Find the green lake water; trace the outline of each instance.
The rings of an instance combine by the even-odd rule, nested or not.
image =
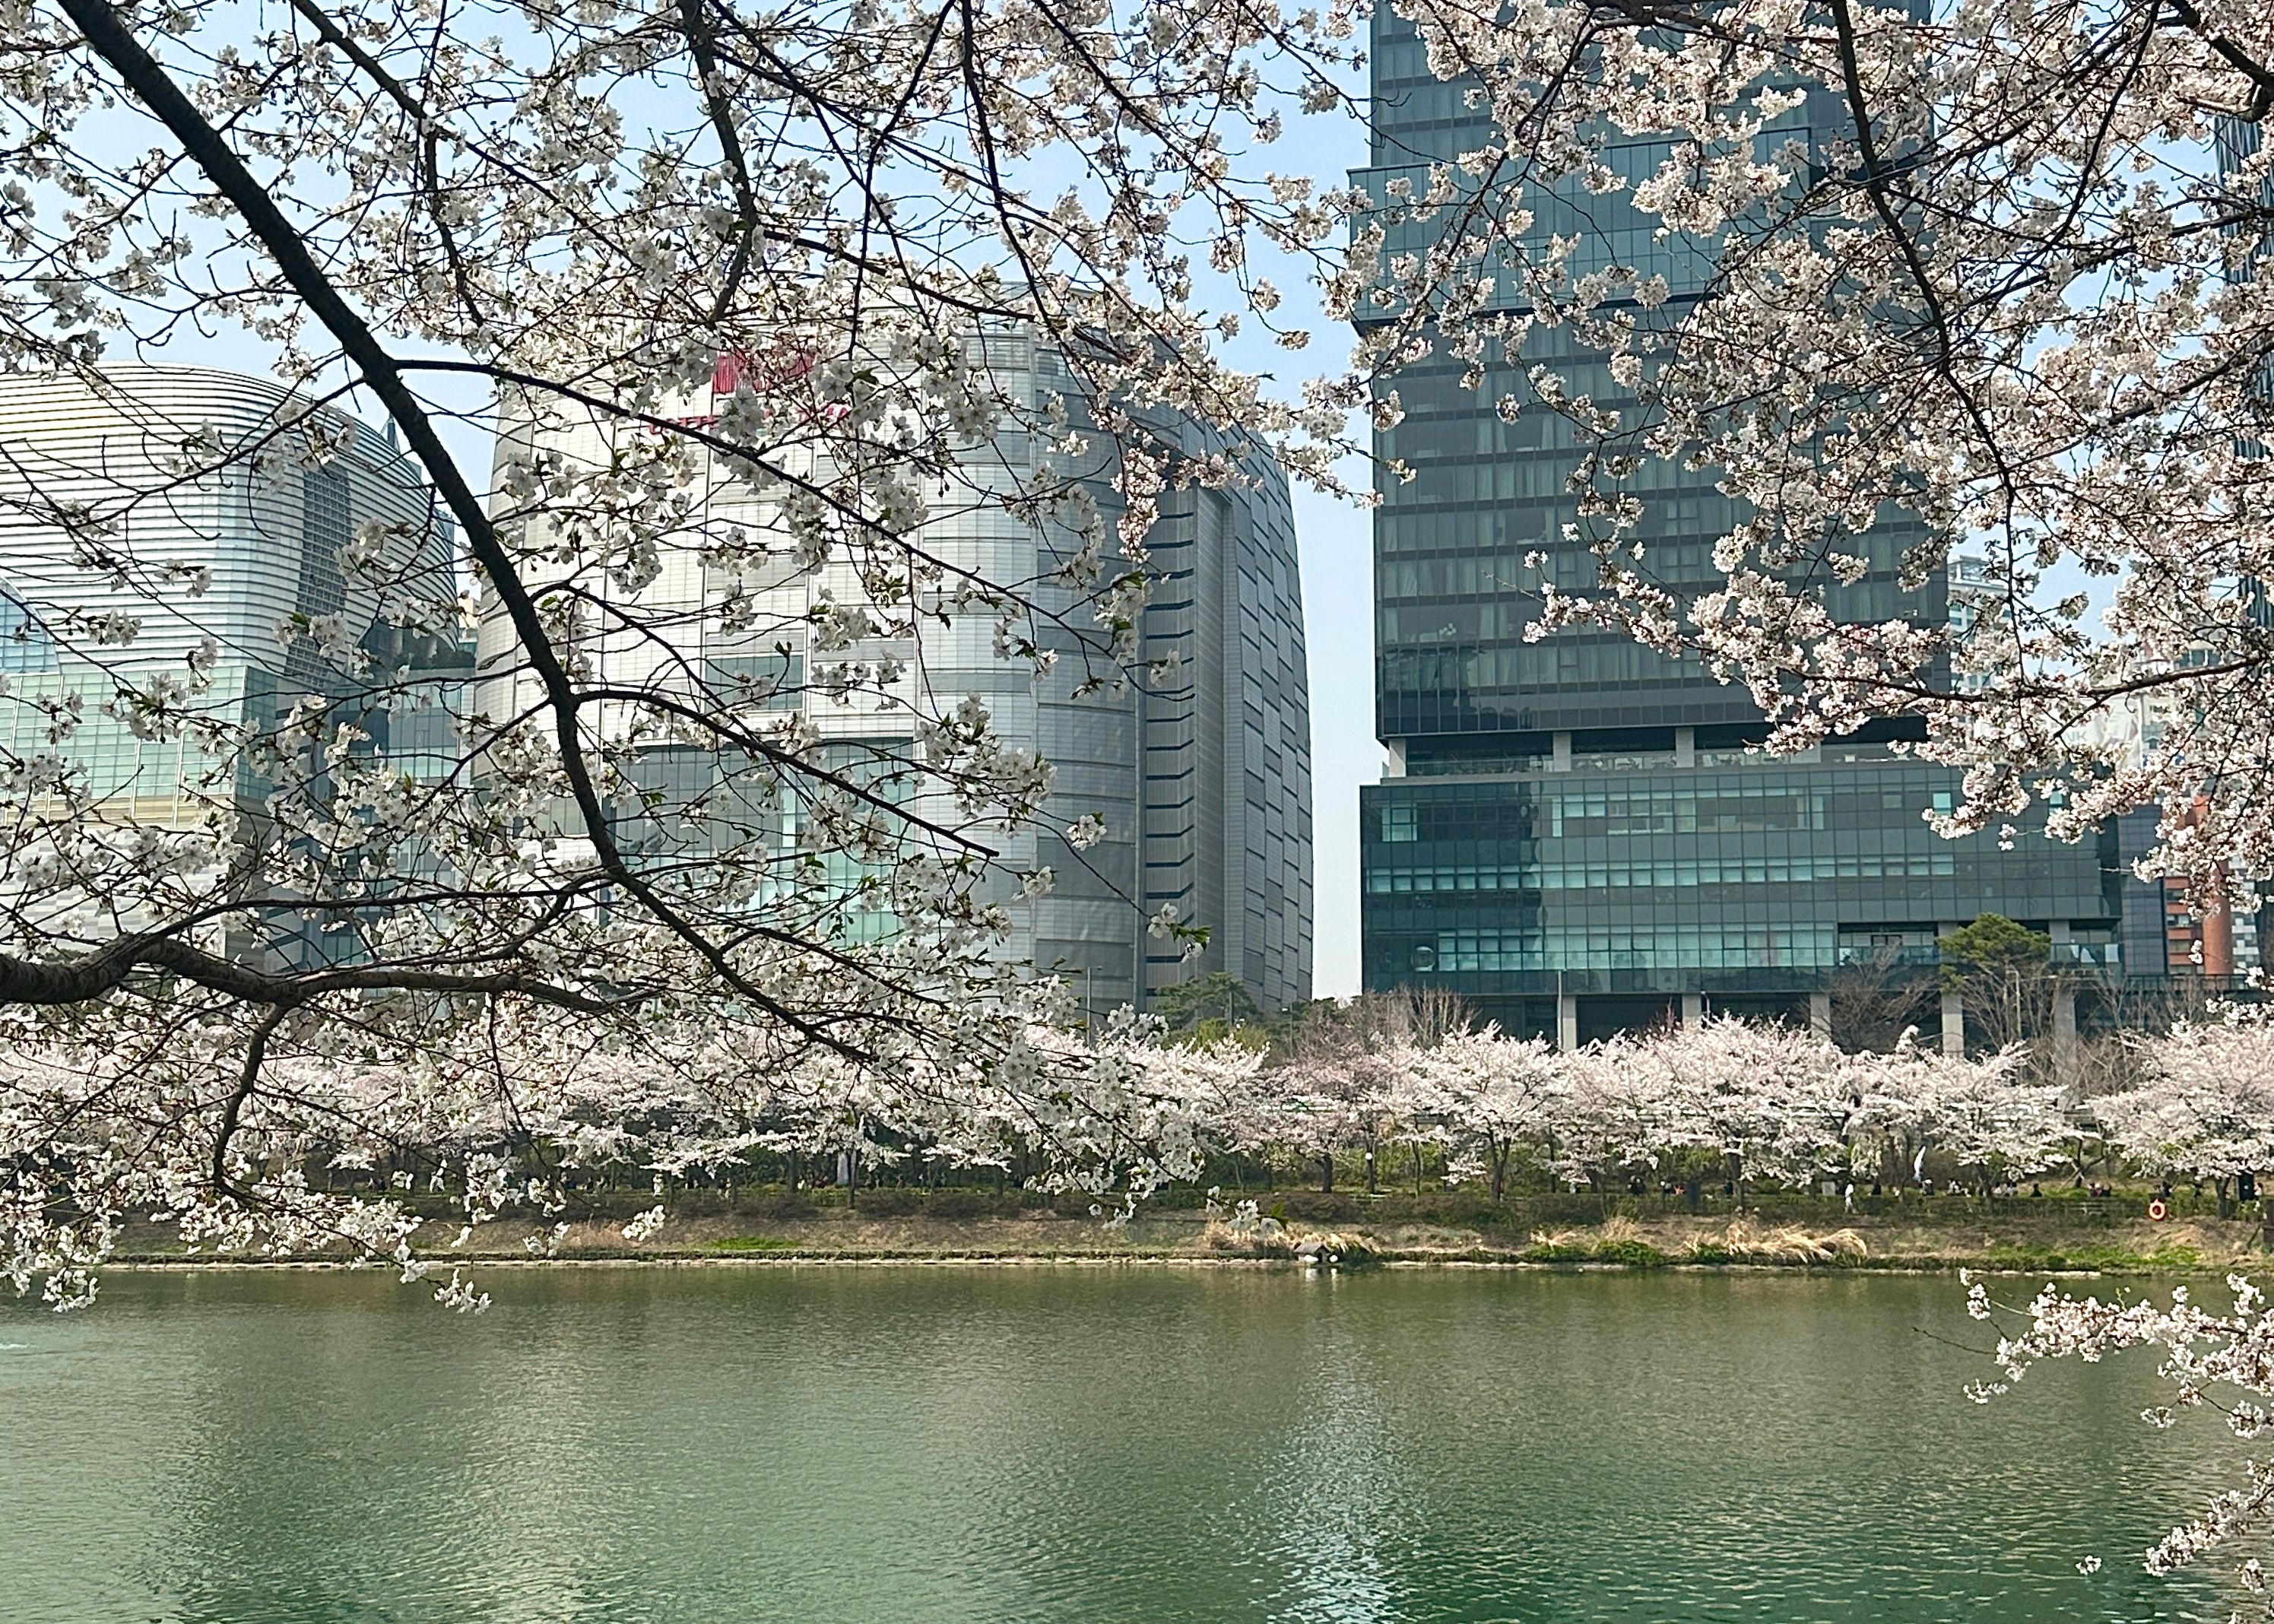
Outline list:
[[[2212,1485],[2203,1425],[2156,1433],[2136,1418],[2154,1393],[2149,1360],[2048,1367],[1986,1409],[1961,1393],[1987,1364],[1938,1338],[1983,1346],[1952,1279],[1389,1271],[1341,1277],[1205,1268],[773,1267],[485,1271],[495,1307],[463,1319],[379,1275],[275,1272],[113,1275],[87,1314],[0,1305],[0,1621],[405,1624],[409,1621],[1423,1620],[1841,1621],[2222,1620],[2233,1594],[2222,1569],[2158,1583],[2138,1572],[2137,1552]]]

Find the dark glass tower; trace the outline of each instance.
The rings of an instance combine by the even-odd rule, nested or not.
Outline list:
[[[1635,408],[1600,359],[1561,328],[1536,331],[1518,368],[1496,368],[1475,391],[1460,387],[1461,362],[1435,355],[1396,377],[1405,417],[1375,440],[1380,457],[1411,468],[1411,480],[1383,479],[1375,523],[1378,732],[1389,757],[1384,783],[1362,792],[1363,964],[1367,987],[1434,986],[1459,993],[1510,1030],[1553,1034],[1567,1044],[1716,1008],[1826,1019],[1825,989],[1844,962],[1894,957],[1929,961],[1937,935],[1992,911],[2052,932],[2058,954],[2112,964],[2123,894],[2115,845],[2065,846],[2038,838],[1940,839],[1923,819],[1956,794],[1955,774],[1893,751],[1901,724],[1886,723],[1804,757],[1770,758],[1747,749],[1766,732],[1747,693],[1608,631],[1570,629],[1527,644],[1544,581],[1593,590],[1596,568],[1568,481],[1582,454],[1570,423],[1532,402],[1524,370],[1542,363],[1600,405]],[[1428,167],[1486,143],[1487,125],[1428,71],[1409,24],[1380,7],[1374,16],[1372,168],[1354,177],[1378,199],[1403,175],[1424,192]],[[1630,485],[1648,506],[1638,536],[1659,582],[1685,595],[1716,584],[1713,545],[1743,515],[1703,473],[1650,459]],[[1704,267],[1659,243],[1623,197],[1526,195],[1536,234],[1586,232],[1579,273],[1614,261],[1667,280],[1671,297],[1644,322],[1676,318]],[[1922,538],[1914,521],[1894,515],[1848,546],[1871,560],[1864,577],[1829,598],[1842,617],[1939,623],[1949,613],[1943,578],[1907,591],[1897,578],[1901,553]],[[1617,147],[1610,160],[1631,181],[1653,173],[1669,148],[1660,140]],[[1802,107],[1786,119],[1803,139],[1824,133],[1834,109]],[[1525,403],[1510,423],[1494,406],[1507,394]]]

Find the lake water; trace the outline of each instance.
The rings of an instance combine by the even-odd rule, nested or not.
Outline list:
[[[1987,1409],[1961,1393],[1987,1365],[1936,1337],[1983,1345],[1951,1279],[1388,1271],[1340,1277],[1209,1269],[781,1267],[485,1272],[494,1308],[460,1319],[383,1276],[290,1273],[114,1275],[88,1314],[0,1306],[0,1619],[75,1624],[606,1620],[1740,1620],[1743,1622],[2224,1619],[2225,1567],[2172,1583],[2140,1575],[2136,1553],[2207,1488],[2203,1426],[2157,1434],[2135,1418],[2153,1390],[2147,1360],[2049,1367]]]

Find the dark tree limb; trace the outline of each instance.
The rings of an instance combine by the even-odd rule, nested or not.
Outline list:
[[[579,701],[572,680],[543,625],[538,610],[490,521],[483,503],[457,467],[392,352],[345,299],[275,200],[163,67],[134,37],[120,13],[104,0],[57,0],[88,44],[170,132],[231,206],[297,296],[339,344],[343,356],[385,407],[468,538],[469,549],[495,592],[553,710],[562,769],[599,866],[652,916],[694,951],[735,994],[818,1045],[856,1063],[868,1058],[865,1049],[787,1005],[741,974],[726,953],[655,890],[624,857],[586,760],[579,731]]]

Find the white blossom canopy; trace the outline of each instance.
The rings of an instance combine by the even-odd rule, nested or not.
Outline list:
[[[0,372],[65,379],[116,400],[114,366],[198,331],[267,356],[293,402],[255,445],[186,432],[145,487],[91,505],[29,490],[17,504],[128,609],[87,620],[11,599],[87,675],[79,691],[45,695],[54,749],[12,756],[0,860],[0,1023],[17,1058],[0,1082],[0,1243],[12,1275],[76,1301],[123,1212],[171,1214],[194,1236],[292,1248],[337,1235],[418,1272],[401,1204],[335,1195],[307,1170],[391,1143],[485,1214],[507,1185],[547,1191],[581,1158],[681,1169],[782,1132],[915,1136],[983,1162],[1031,1145],[1058,1180],[1138,1189],[1178,1154],[1111,1050],[1037,1040],[1064,1000],[1005,961],[1005,907],[1052,876],[1002,855],[1042,817],[1052,768],[1002,737],[986,704],[918,680],[926,638],[969,635],[1070,693],[1174,676],[1135,668],[1150,524],[1164,491],[1238,480],[1257,454],[1332,489],[1352,386],[1281,390],[1221,359],[1231,334],[1274,331],[1282,296],[1250,259],[1316,257],[1342,216],[1266,162],[1288,112],[1334,104],[1355,13],[979,0],[924,4],[295,0],[283,5],[38,0],[0,27]],[[333,676],[277,716],[230,712],[214,697],[214,645],[171,663],[137,651],[138,604],[195,622],[202,578],[149,548],[137,504],[328,465],[349,432],[343,402],[380,417],[431,491],[430,519],[365,527],[336,560],[388,636],[330,614],[282,630]],[[72,748],[79,718],[98,713],[216,763],[162,820],[96,794]],[[1039,536],[1042,572],[974,570],[926,544],[929,522],[990,514]],[[449,763],[415,778],[360,744],[375,709],[446,709]],[[693,659],[689,609],[649,590],[671,570],[707,583],[700,614],[762,652],[742,664]],[[448,645],[481,624],[482,680],[454,698],[399,656],[420,638]],[[1061,387],[1013,391],[987,363],[986,339],[1010,332],[1063,359]],[[495,478],[461,462],[456,417],[502,414]],[[849,748],[811,723],[812,696],[883,718]],[[970,470],[1013,437],[1043,448],[1025,463]],[[1059,834],[1073,861],[1098,830],[1079,817]],[[552,428],[574,424],[591,455],[562,456]]]

